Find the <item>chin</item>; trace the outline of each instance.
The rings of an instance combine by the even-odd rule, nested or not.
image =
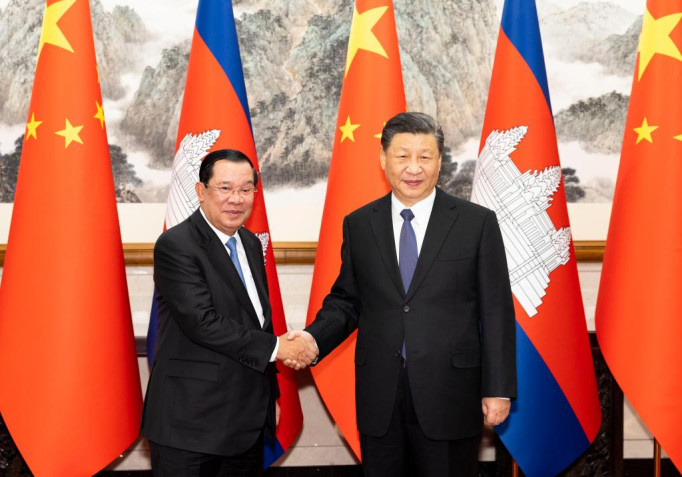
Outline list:
[[[424,191],[408,190],[409,191],[404,191],[402,195],[407,199],[412,200],[417,200],[422,197],[424,196]]]

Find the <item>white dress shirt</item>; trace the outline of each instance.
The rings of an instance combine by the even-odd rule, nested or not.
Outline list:
[[[402,210],[409,209],[413,212],[414,218],[410,221],[416,236],[418,254],[419,254],[423,243],[428,223],[434,204],[436,191],[434,190],[425,198],[410,207],[408,207],[401,203],[394,193],[391,196],[391,211],[396,253],[399,264],[400,235],[404,219],[400,214]]]
[[[251,272],[249,264],[242,241],[238,233],[235,233],[234,236],[236,240],[236,249],[244,278],[246,289],[255,311],[262,328],[264,322],[264,318],[263,309],[253,276]],[[228,254],[231,255],[229,250],[225,244],[232,237],[224,233],[215,227],[211,223],[206,217],[204,211],[200,209],[202,215],[208,224],[215,233],[225,248]],[[275,347],[269,362],[274,362],[279,346],[279,339],[277,338]]]

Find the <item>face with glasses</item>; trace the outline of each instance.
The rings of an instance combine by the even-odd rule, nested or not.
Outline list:
[[[195,188],[202,209],[210,223],[219,230],[228,235],[233,236],[251,214],[256,189],[254,185],[254,175],[251,166],[246,162],[235,162],[227,160],[219,160],[213,166],[213,173],[207,185],[198,181]]]

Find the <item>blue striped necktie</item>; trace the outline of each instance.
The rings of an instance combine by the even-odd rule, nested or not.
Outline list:
[[[239,259],[236,246],[237,246],[237,242],[235,237],[231,237],[225,244],[230,252],[230,256],[231,260],[234,265],[239,276],[244,285],[246,285]]]

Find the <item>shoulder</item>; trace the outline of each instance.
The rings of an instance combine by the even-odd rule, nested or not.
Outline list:
[[[391,193],[389,192],[388,194],[365,205],[355,210],[347,215],[347,219],[351,221],[358,220],[363,218],[368,217],[380,210],[387,208],[390,212],[391,204]]]
[[[201,241],[202,233],[199,224],[196,223],[198,217],[194,214],[183,221],[163,232],[156,241],[155,250],[159,249],[180,247],[185,249],[192,245],[197,244]],[[200,216],[198,220],[204,220]]]
[[[239,230],[239,234],[241,239],[244,246],[252,246],[252,247],[256,246],[261,247],[261,242],[259,238],[252,232],[248,229],[243,226]]]
[[[485,218],[488,217],[495,217],[495,212],[481,205],[472,202],[468,200],[453,196],[445,192],[441,189],[437,188],[436,201],[434,205],[434,211],[437,204],[446,208],[458,210],[457,212],[473,217]]]
[[[242,226],[239,230],[240,237],[244,240],[251,240],[249,241],[259,240],[257,236],[251,231],[244,226]]]
[[[159,237],[156,242],[157,246],[182,240],[188,235],[189,231],[189,219],[188,219],[168,229],[162,233]]]

